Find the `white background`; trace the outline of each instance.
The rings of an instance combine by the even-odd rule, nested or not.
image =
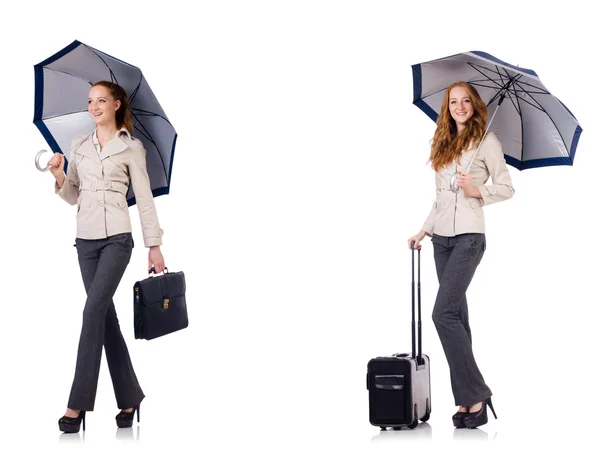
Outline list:
[[[596,48],[600,35],[592,4],[571,1],[552,6],[527,2],[402,2],[398,1],[172,2],[17,2],[0,17],[1,72],[0,114],[3,178],[0,320],[0,447],[4,449],[62,447],[65,443],[100,449],[118,445],[149,449],[180,446],[195,449],[394,449],[401,447],[481,447],[483,440],[506,449],[525,442],[582,444],[598,437],[598,253],[597,191],[599,102]],[[74,248],[75,210],[54,195],[52,175],[35,170],[34,155],[47,144],[33,123],[34,65],[76,40],[140,67],[178,133],[170,195],[155,199],[164,235],[163,253],[169,270],[186,272],[190,328],[152,342],[133,340],[131,286],[146,275],[146,256],[135,206],[131,213],[137,247],[114,300],[139,379],[145,392],[139,428],[117,431],[113,418],[117,412],[108,371],[103,358],[95,410],[89,413],[86,435],[60,436],[56,422],[65,410],[73,374],[85,295]],[[519,171],[509,168],[517,194],[509,201],[486,207],[487,251],[468,292],[475,356],[490,388],[499,419],[475,431],[454,431],[450,418],[455,410],[446,360],[430,317],[437,286],[430,239],[425,239],[422,254],[424,351],[431,357],[433,410],[430,422],[411,431],[381,433],[369,423],[365,372],[370,358],[410,350],[410,254],[405,240],[420,229],[434,199],[434,175],[426,162],[435,124],[412,103],[412,64],[471,50],[482,50],[508,62],[537,71],[546,87],[569,107],[583,127],[574,166]]]

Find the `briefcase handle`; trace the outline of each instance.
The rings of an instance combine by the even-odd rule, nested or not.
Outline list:
[[[149,277],[149,278],[154,276],[152,274],[156,275],[156,271],[154,267],[153,267],[148,271]],[[163,272],[164,274],[168,274],[169,272],[167,267],[165,265],[165,270]]]

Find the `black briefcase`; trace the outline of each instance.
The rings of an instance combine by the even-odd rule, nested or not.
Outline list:
[[[422,354],[421,313],[420,266],[420,249],[418,263],[418,352],[415,348],[415,291],[414,268],[414,246],[412,252],[412,353],[393,354],[389,356],[379,357],[369,360],[367,367],[367,388],[369,392],[369,411],[370,423],[383,429],[390,427],[398,430],[405,426],[411,429],[417,427],[419,420],[423,422],[429,421],[431,410],[430,362],[428,355]]]
[[[155,268],[151,268],[148,279],[139,281],[134,284],[134,329],[135,339],[144,339],[149,340],[169,334],[188,327],[188,317],[185,293],[186,287],[184,273],[180,272],[169,273],[167,267],[161,276],[152,275]]]

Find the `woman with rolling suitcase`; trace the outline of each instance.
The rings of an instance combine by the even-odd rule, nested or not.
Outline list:
[[[453,422],[456,428],[474,428],[487,423],[487,405],[495,413],[491,401],[492,394],[476,364],[471,344],[471,333],[469,325],[466,292],[486,249],[486,244],[483,206],[512,198],[514,191],[500,142],[493,133],[486,133],[487,107],[474,87],[463,81],[450,86],[446,91],[431,147],[430,161],[436,174],[436,199],[429,215],[419,233],[408,239],[408,245],[420,249],[420,243],[426,235],[432,238],[439,287],[432,316],[446,356],[450,370],[452,391],[459,410],[453,416]],[[470,172],[465,171],[472,159]],[[491,176],[492,184],[484,184]]]

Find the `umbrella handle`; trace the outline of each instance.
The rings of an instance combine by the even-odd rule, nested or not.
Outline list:
[[[452,192],[456,193],[460,192],[462,188],[456,186],[457,180],[459,174],[460,173],[456,172],[451,176],[450,183],[450,188]]]
[[[35,159],[35,165],[38,170],[42,172],[44,172],[50,169],[51,167],[51,165],[47,165],[46,168],[42,168],[40,165],[39,161],[41,154],[47,151],[48,150],[42,149],[44,150],[39,151],[36,156]]]

